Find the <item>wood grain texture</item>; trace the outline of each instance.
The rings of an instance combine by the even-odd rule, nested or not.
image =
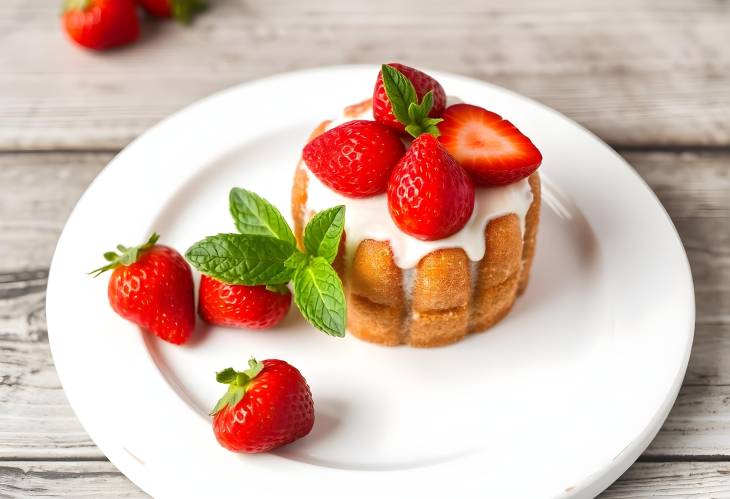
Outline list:
[[[0,8],[0,149],[118,149],[162,117],[208,94],[245,81],[285,71],[336,64],[398,61],[472,76],[501,85],[544,102],[580,122],[614,145],[730,145],[730,5],[727,1],[663,0],[616,0],[608,6],[602,0],[562,0],[550,2],[466,0],[448,5],[439,0],[344,2],[332,0],[295,1],[220,0],[189,29],[170,23],[145,23],[142,39],[135,45],[101,55],[81,50],[65,40],[59,26],[58,5],[46,0],[2,0]]]
[[[0,463],[0,498],[49,498],[58,496],[81,498],[144,498],[149,497],[139,489],[122,474],[108,461],[92,462],[43,462],[9,461]]]
[[[75,203],[91,181],[111,158],[112,154],[85,153],[69,155],[48,153],[18,154],[0,154],[0,273],[10,273],[48,268],[60,232]]]
[[[676,498],[715,499],[723,497],[730,497],[730,465],[726,463],[704,463],[682,462],[652,463],[640,462],[635,464],[616,482],[605,492],[600,495],[600,499],[659,498]]]
[[[0,498],[30,497],[43,498],[64,496],[103,498],[142,498],[149,497],[128,480],[108,461],[90,462],[46,462],[11,461],[0,463]],[[679,498],[712,499],[730,496],[730,465],[726,463],[704,463],[680,462],[658,463],[638,462],[604,493],[600,495],[601,499],[655,498]]]

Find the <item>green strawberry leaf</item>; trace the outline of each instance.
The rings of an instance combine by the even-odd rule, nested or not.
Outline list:
[[[171,0],[171,9],[172,17],[184,24],[189,24],[195,14],[204,10],[207,8],[207,3],[202,0]]]
[[[241,188],[232,188],[229,195],[229,207],[237,228],[242,234],[270,236],[290,243],[292,246],[296,246],[295,238],[289,226],[277,208],[263,198],[252,192]]]
[[[329,335],[340,337],[345,336],[346,320],[345,296],[341,280],[330,264],[323,257],[319,256],[313,259],[295,275],[294,284],[295,303],[305,318],[314,326]]]
[[[87,10],[91,5],[91,0],[64,0],[62,6],[62,13],[73,11],[80,11],[82,12]]]
[[[226,283],[245,285],[267,285],[286,284],[294,274],[294,270],[286,265],[286,261],[297,251],[293,245],[288,242],[266,236],[238,234],[219,234],[201,240],[188,249],[185,256],[190,263],[201,272]]]
[[[410,80],[397,69],[386,64],[382,64],[381,71],[384,87],[389,100],[390,100],[394,116],[402,123],[409,123],[408,112],[408,108],[411,102],[417,102],[417,95],[414,87]]]
[[[249,383],[263,370],[264,364],[252,357],[248,363],[249,369],[239,372],[230,367],[216,373],[216,381],[220,383],[229,385],[227,392],[218,401],[209,415],[214,415],[226,407],[229,406],[233,407],[240,402],[249,387]]]
[[[424,133],[429,133],[437,137],[441,135],[436,125],[444,120],[438,118],[430,118],[428,115],[433,106],[433,91],[428,91],[418,103],[417,94],[413,85],[408,78],[395,68],[384,64],[381,68],[383,83],[395,117],[404,127],[407,133],[415,138]]]
[[[236,371],[232,368],[229,367],[220,372],[216,373],[216,382],[224,384],[229,384],[233,383],[236,379],[237,375]]]
[[[118,254],[112,251],[106,252],[103,255],[108,264],[89,272],[93,277],[97,277],[106,271],[115,269],[121,266],[128,266],[133,264],[139,259],[140,253],[152,248],[156,244],[160,237],[157,233],[153,232],[146,242],[140,245],[129,248],[121,244],[117,245]]]
[[[345,206],[341,205],[317,213],[310,221],[305,228],[304,233],[304,243],[307,253],[313,256],[319,256],[324,258],[328,263],[332,263],[337,255],[342,234],[344,229],[345,213]]]

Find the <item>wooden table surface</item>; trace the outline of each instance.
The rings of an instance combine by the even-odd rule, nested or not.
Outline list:
[[[604,497],[730,497],[730,3],[726,0],[560,1],[374,1],[220,0],[189,29],[170,23],[148,23],[138,44],[106,54],[86,53],[67,42],[59,29],[59,2],[46,0],[1,0],[0,5],[0,497],[55,496],[136,497],[145,495],[111,465],[80,426],[61,389],[48,346],[44,308],[47,273],[56,240],[72,207],[93,178],[122,147],[162,117],[210,93],[244,81],[284,71],[334,64],[397,61],[478,77],[535,98],[584,125],[619,151],[656,192],[676,225],[690,259],[696,289],[697,311],[695,342],[683,388],[664,427],[638,462],[605,493]],[[526,479],[533,463],[525,456]]]

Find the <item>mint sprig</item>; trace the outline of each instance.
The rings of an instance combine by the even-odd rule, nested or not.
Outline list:
[[[295,303],[305,318],[317,328],[330,335],[341,337],[345,335],[346,321],[346,308],[343,284],[331,264],[337,255],[341,238],[344,230],[345,206],[337,206],[317,213],[304,229],[304,252],[297,249],[292,231],[279,211],[265,199],[245,189],[233,188],[229,197],[230,211],[240,234],[220,234],[207,237],[191,246],[186,253],[187,260],[201,272],[223,282],[244,285],[265,285],[269,289],[281,292],[287,283],[293,282]],[[228,404],[239,393],[231,380],[229,389]],[[218,374],[228,382],[232,374],[227,370]]]
[[[415,138],[424,133],[429,133],[437,137],[441,134],[437,126],[443,120],[439,118],[432,118],[428,116],[433,104],[433,92],[429,91],[423,97],[419,104],[416,91],[411,81],[397,69],[384,63],[381,68],[383,83],[395,117],[405,128],[406,132]]]

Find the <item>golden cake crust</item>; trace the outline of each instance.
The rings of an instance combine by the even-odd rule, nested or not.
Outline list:
[[[525,230],[523,236],[517,214],[509,214],[490,221],[484,231],[486,250],[482,261],[471,263],[462,249],[452,248],[433,251],[422,258],[415,269],[402,270],[396,264],[388,241],[363,240],[359,243],[347,269],[344,254],[344,237],[334,266],[344,282],[348,306],[348,329],[354,335],[364,340],[384,345],[406,344],[416,347],[432,347],[456,342],[470,333],[484,331],[506,316],[520,293],[526,288],[534,255],[540,214],[541,195],[539,174],[535,172],[529,178],[533,199],[525,218]],[[295,173],[292,194],[292,211],[295,233],[301,247],[304,224],[313,214],[306,210],[308,181],[306,165],[300,160]],[[346,108],[345,116],[357,116],[369,107],[369,100]],[[329,122],[325,121],[311,133],[310,140],[323,132]]]

